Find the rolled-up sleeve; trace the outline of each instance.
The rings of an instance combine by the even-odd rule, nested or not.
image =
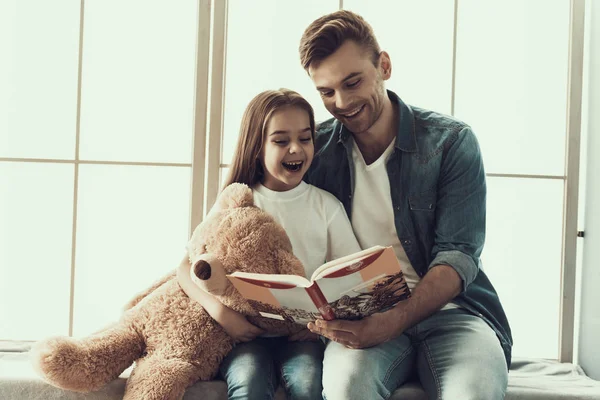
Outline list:
[[[480,149],[476,137],[470,128],[465,127],[448,138],[445,147],[438,188],[435,233],[435,242],[431,252],[433,260],[430,264],[429,268],[442,264],[448,265],[455,269],[462,281],[462,288],[464,292],[478,275],[481,255],[485,239],[486,201],[486,188],[485,173]]]

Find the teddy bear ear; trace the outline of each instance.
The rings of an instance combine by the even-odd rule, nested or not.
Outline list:
[[[254,204],[252,191],[247,185],[239,183],[232,183],[225,188],[221,193],[218,198],[219,208],[223,210],[224,209],[242,207],[246,207],[253,206]]]

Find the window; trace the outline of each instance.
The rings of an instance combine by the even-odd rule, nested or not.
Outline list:
[[[338,0],[319,0],[284,2],[276,0],[255,0],[250,2],[242,0],[230,0],[228,6],[225,82],[222,154],[222,164],[226,165],[230,163],[237,139],[244,109],[250,100],[261,91],[271,89],[286,88],[297,91],[309,101],[315,110],[315,119],[321,121],[330,118],[309,78],[300,65],[298,47],[302,33],[308,24],[320,16],[336,10],[338,6]]]
[[[0,64],[2,106],[0,112],[0,290],[0,340],[33,340],[56,334],[86,335],[116,319],[127,300],[175,267],[181,258],[190,227],[190,188],[194,110],[197,26],[199,13],[197,1],[122,2],[116,1],[86,2],[82,11],[79,0],[52,4],[42,1],[24,3],[14,0],[1,3],[0,24],[8,34],[0,36],[0,45],[9,53],[8,62]]]
[[[573,326],[560,320],[560,312],[568,312],[575,284],[563,279],[574,271],[574,256],[569,251],[571,201],[577,192],[576,176],[565,171],[579,162],[576,150],[567,146],[573,135],[579,135],[568,100],[577,101],[577,81],[569,75],[569,67],[582,63],[577,52],[569,57],[569,46],[579,46],[580,37],[571,36],[570,21],[581,22],[571,14],[571,1],[512,0],[490,6],[474,0],[452,2],[396,0],[317,0],[295,1],[264,0],[121,2],[110,0],[102,2],[68,1],[50,5],[40,0],[26,3],[10,0],[0,4],[0,48],[10,61],[0,64],[0,316],[0,339],[35,339],[53,334],[85,335],[117,317],[125,301],[176,266],[190,231],[208,210],[226,176],[244,110],[249,100],[262,90],[285,87],[298,91],[314,106],[317,122],[330,118],[299,60],[298,46],[303,29],[317,17],[342,7],[359,13],[372,24],[381,46],[391,57],[394,73],[386,85],[410,104],[455,116],[471,125],[480,141],[488,177],[487,241],[482,257],[484,268],[499,293],[513,329],[516,356],[559,358],[559,337],[568,349],[573,337],[563,336]]]

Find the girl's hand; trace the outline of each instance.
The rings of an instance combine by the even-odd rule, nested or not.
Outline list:
[[[216,318],[217,321],[229,336],[233,338],[235,342],[247,342],[252,340],[258,336],[264,333],[264,331],[251,323],[241,314],[226,307],[223,307],[218,318]]]
[[[305,329],[302,330],[290,336],[289,336],[288,340],[291,341],[315,341],[319,340],[319,335],[316,334],[305,328]]]

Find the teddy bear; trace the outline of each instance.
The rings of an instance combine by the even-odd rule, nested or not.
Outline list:
[[[86,338],[54,337],[36,343],[30,352],[34,367],[48,383],[63,389],[82,392],[95,391],[116,378],[135,361],[134,366],[126,385],[124,399],[149,400],[181,399],[186,389],[197,381],[214,379],[221,361],[234,346],[234,341],[204,309],[182,289],[193,279],[202,289],[212,294],[226,306],[247,316],[250,322],[270,333],[280,335],[290,335],[304,328],[299,324],[262,317],[236,290],[225,275],[237,271],[304,275],[303,264],[293,255],[291,243],[284,230],[272,217],[254,205],[251,188],[242,184],[233,184],[224,189],[217,200],[217,206],[195,230],[187,246],[187,254],[178,268],[137,296],[127,305],[119,321]]]

